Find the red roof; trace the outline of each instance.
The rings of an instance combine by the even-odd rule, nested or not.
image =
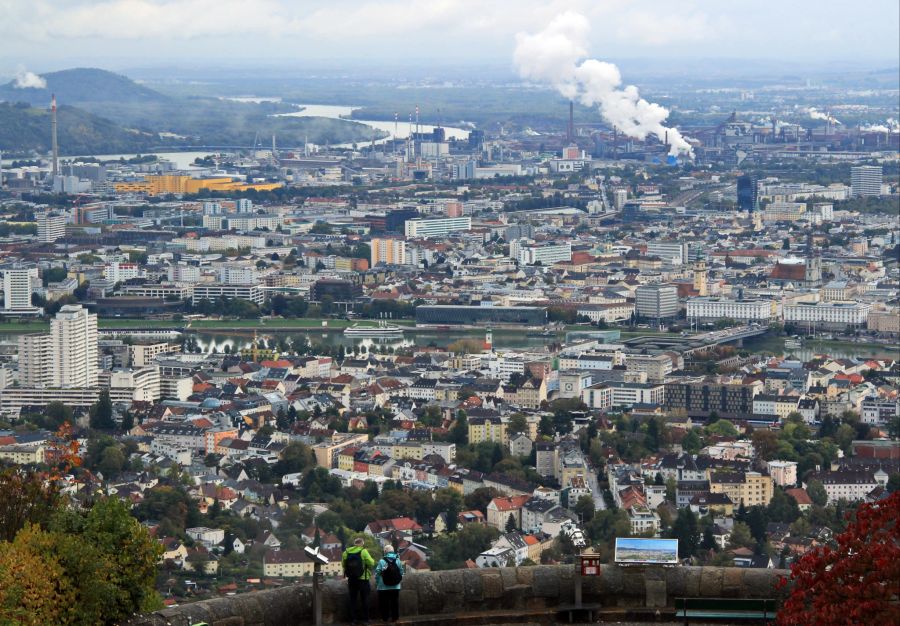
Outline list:
[[[791,496],[797,501],[798,505],[812,505],[812,501],[805,489],[801,488],[792,488],[784,490],[786,494]]]
[[[495,506],[498,511],[503,512],[518,510],[530,499],[531,495],[520,495],[522,496],[508,497],[504,497],[494,498],[491,502]]]

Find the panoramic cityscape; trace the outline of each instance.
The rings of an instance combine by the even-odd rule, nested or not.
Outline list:
[[[108,0],[5,2],[0,49],[0,624],[160,624],[484,623],[776,621],[780,624],[836,625],[900,619],[900,6],[875,0],[865,9],[835,0],[791,5],[700,2],[442,2],[346,0],[333,6],[278,0]]]

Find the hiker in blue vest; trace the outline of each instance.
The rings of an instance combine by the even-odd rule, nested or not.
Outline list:
[[[349,617],[352,624],[368,624],[369,620],[368,609],[368,597],[370,589],[370,579],[375,561],[365,547],[365,541],[362,537],[358,537],[353,541],[354,545],[347,549],[342,556],[342,562],[345,576],[348,582],[349,598]],[[357,616],[358,601],[362,609]]]
[[[399,618],[399,597],[404,569],[394,546],[388,546],[384,555],[375,568],[375,577],[378,595],[378,602],[383,622],[397,622]]]

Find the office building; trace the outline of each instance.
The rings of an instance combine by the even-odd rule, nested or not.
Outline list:
[[[355,283],[348,281],[336,279],[322,279],[317,281],[313,284],[311,292],[312,300],[316,302],[321,302],[327,298],[334,302],[349,302],[362,295],[362,290],[361,286]]]
[[[371,266],[374,267],[379,264],[392,264],[403,265],[407,264],[406,242],[400,239],[377,238],[373,238],[370,243],[371,253]]]
[[[625,189],[616,189],[614,192],[614,205],[617,210],[621,210],[624,206],[627,201],[628,197],[628,191]]]
[[[647,244],[647,255],[659,257],[665,261],[674,265],[681,265],[687,263],[689,252],[689,246],[687,242],[669,241],[649,241]]]
[[[570,242],[555,244],[535,244],[520,240],[515,240],[510,243],[510,257],[523,265],[540,265],[547,266],[559,262],[566,262],[571,261],[572,251]]]
[[[778,312],[777,302],[770,300],[735,300],[718,297],[697,297],[688,299],[686,305],[687,319],[702,321],[724,319],[730,319],[748,322],[752,321],[767,322],[775,318]]]
[[[41,284],[37,268],[12,268],[3,270],[4,313],[12,315],[29,315],[42,313],[40,308],[32,306],[32,294]]]
[[[65,236],[65,228],[66,220],[65,216],[53,214],[54,213],[43,212],[35,215],[35,219],[37,224],[37,238],[40,243],[52,243]]]
[[[784,306],[784,322],[805,325],[818,325],[839,330],[848,327],[861,327],[866,325],[871,306],[869,303],[849,301],[845,302],[822,302],[812,303],[802,302]]]
[[[881,166],[866,166],[856,166],[851,168],[851,196],[877,196],[881,195],[881,189],[883,181],[883,170]]]
[[[456,217],[454,218],[420,219],[410,219],[405,222],[405,234],[407,238],[436,238],[445,237],[455,232],[467,231],[471,230],[471,217]]]
[[[638,286],[635,291],[635,310],[637,316],[657,321],[676,318],[678,312],[678,294],[677,287],[673,285],[657,284]]]
[[[759,209],[758,186],[758,181],[756,176],[750,175],[744,175],[737,178],[737,199],[738,209],[742,211],[755,211]]]
[[[413,209],[397,209],[386,213],[384,220],[384,230],[388,232],[405,233],[405,224],[408,220],[415,219],[419,217],[417,210]]]
[[[220,298],[233,299],[241,299],[249,301],[257,305],[261,305],[264,300],[264,294],[258,285],[211,283],[204,283],[195,285],[193,292],[192,303],[196,306],[201,300],[207,300],[214,302]]]

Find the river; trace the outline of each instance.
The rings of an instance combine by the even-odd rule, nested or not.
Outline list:
[[[410,123],[409,119],[392,121],[355,119],[351,117],[353,111],[362,108],[357,106],[338,105],[297,104],[293,106],[303,107],[295,112],[276,114],[277,116],[298,117],[322,117],[336,119],[343,119],[367,125],[375,129],[388,133],[387,137],[377,140],[376,143],[383,143],[394,138],[401,139],[406,139],[415,128],[415,122]],[[469,130],[460,127],[443,127],[447,139],[453,138],[464,141],[468,136]],[[426,124],[419,124],[420,132],[431,133],[437,126]],[[332,147],[352,148],[352,144],[339,144]]]
[[[325,346],[364,347],[368,350],[383,351],[387,348],[399,349],[415,346],[424,347],[428,346],[445,347],[451,343],[463,339],[483,339],[483,333],[473,331],[453,333],[430,331],[407,331],[402,337],[384,338],[374,338],[348,337],[338,331],[327,332],[303,330],[295,331],[279,331],[257,335],[267,341],[278,342],[282,337],[294,342],[304,337],[308,344]],[[252,332],[242,333],[213,333],[199,332],[187,336],[196,339],[200,348],[205,352],[222,351],[226,345],[231,351],[252,347]],[[493,330],[493,345],[498,348],[522,349],[527,348],[540,349],[547,343],[547,339],[539,337],[527,337],[521,332]]]
[[[354,119],[350,117],[353,111],[362,107],[345,105],[294,104],[301,109],[293,112],[276,114],[278,116],[303,117],[320,117],[353,121],[387,133],[386,137],[376,140],[379,145],[394,138],[406,139],[415,128],[415,123],[399,120],[396,123],[392,121]],[[195,159],[205,157],[214,151],[160,152],[148,152],[142,154],[153,154],[173,162],[178,170],[190,170]],[[61,157],[65,160],[91,157],[102,160],[118,160],[122,158],[129,159],[139,155],[135,153],[127,154],[83,155]],[[447,139],[465,140],[468,136],[469,130],[450,126],[443,127]],[[280,101],[276,98],[262,98],[254,96],[240,96],[222,99],[245,102]],[[429,133],[437,126],[426,124],[419,124],[420,132]],[[354,149],[353,143],[331,145],[334,148]],[[12,159],[3,159],[4,168],[12,163]],[[356,146],[370,143],[361,140]]]

